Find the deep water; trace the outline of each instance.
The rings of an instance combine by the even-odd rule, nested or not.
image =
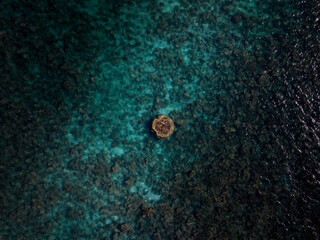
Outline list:
[[[320,5],[319,1],[269,0],[201,0],[68,0],[1,0],[0,8],[0,240],[47,239],[53,240],[86,239],[188,240],[229,239],[319,239],[320,231],[320,32]],[[158,114],[167,114],[175,123],[175,132],[168,138],[160,141],[151,130],[151,122]]]

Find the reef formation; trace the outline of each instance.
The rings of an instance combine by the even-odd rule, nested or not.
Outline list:
[[[167,137],[171,136],[174,130],[174,123],[172,119],[166,115],[159,115],[158,117],[153,120],[152,126],[152,130],[156,133],[157,137],[161,138],[162,139],[169,138]]]

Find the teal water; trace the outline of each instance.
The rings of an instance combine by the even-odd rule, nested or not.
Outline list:
[[[320,145],[319,40],[320,4],[316,1],[270,0],[232,1],[161,0],[127,1],[80,0],[76,1],[4,0],[0,4],[0,75],[0,187],[0,239],[137,239],[141,240],[178,239],[319,239],[320,193]],[[151,131],[151,122],[158,114],[167,114],[175,123],[174,135],[161,141]]]

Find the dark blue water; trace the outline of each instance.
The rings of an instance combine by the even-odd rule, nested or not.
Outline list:
[[[320,193],[320,70],[320,3],[316,1],[272,0],[207,1],[185,0],[104,1],[100,0],[82,1],[2,0],[0,7],[0,239],[113,239],[164,240],[179,239],[319,239]],[[151,122],[158,114],[167,114],[175,123],[175,131],[171,137],[160,141],[151,130]]]

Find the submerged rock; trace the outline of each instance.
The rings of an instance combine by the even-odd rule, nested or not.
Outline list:
[[[159,115],[158,117],[154,119],[152,125],[152,129],[156,134],[158,137],[163,139],[168,137],[171,136],[174,130],[174,123],[172,119],[166,115]]]

